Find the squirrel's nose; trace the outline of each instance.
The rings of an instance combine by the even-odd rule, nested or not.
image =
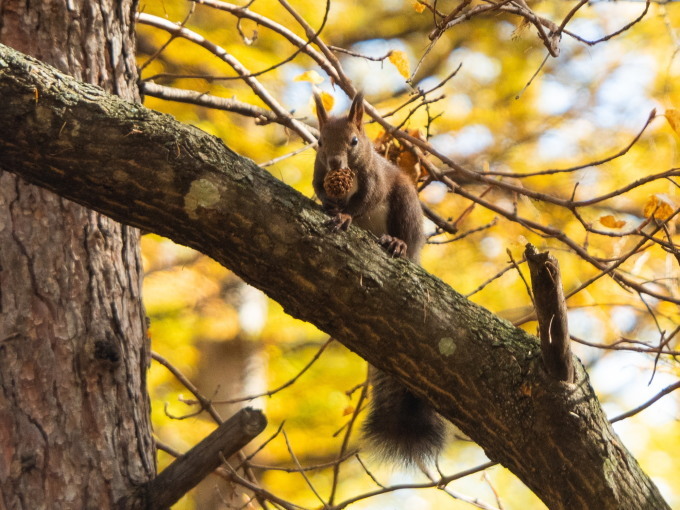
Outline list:
[[[343,162],[341,158],[339,157],[332,157],[328,159],[328,166],[330,170],[334,171],[343,168]]]

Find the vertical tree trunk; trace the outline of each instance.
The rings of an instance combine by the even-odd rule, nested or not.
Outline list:
[[[156,473],[145,376],[149,358],[144,309],[141,303],[141,268],[137,232],[0,170],[0,509],[105,509]],[[92,82],[129,100],[137,100],[133,21],[136,0],[0,0],[0,42],[32,55],[84,81]]]

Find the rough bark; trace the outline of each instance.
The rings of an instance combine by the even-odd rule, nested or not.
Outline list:
[[[0,507],[14,510],[111,508],[116,500],[156,473],[145,376],[149,357],[144,310],[141,303],[141,270],[137,231],[29,183],[6,171],[15,171],[10,162],[2,160],[0,174]],[[84,81],[92,82],[131,101],[137,100],[133,26],[134,0],[0,0],[0,40],[35,56]]]
[[[484,448],[488,456],[509,468],[552,509],[668,509],[658,491],[614,433],[602,411],[581,364],[575,360],[575,384],[557,382],[543,371],[538,340],[462,297],[445,284],[412,263],[388,258],[369,234],[352,227],[348,233],[329,234],[320,208],[246,159],[236,155],[215,138],[163,115],[103,94],[99,89],[75,82],[9,50],[0,47],[0,94],[10,100],[0,115],[0,162],[28,179],[126,223],[143,227],[205,252],[281,303],[289,314],[317,325],[379,368],[394,374]]]

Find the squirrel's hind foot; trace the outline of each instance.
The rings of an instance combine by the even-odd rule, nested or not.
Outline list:
[[[407,244],[402,240],[398,238],[385,234],[380,237],[379,242],[386,250],[392,257],[405,257],[407,253]]]

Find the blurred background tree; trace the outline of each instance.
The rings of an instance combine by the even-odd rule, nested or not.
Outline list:
[[[276,177],[311,197],[314,120],[311,97],[313,86],[322,91],[334,115],[346,110],[352,90],[363,90],[386,122],[404,130],[422,144],[415,150],[385,134],[385,125],[375,121],[366,126],[377,147],[418,178],[422,202],[429,208],[424,267],[476,302],[535,333],[522,249],[528,241],[555,254],[562,268],[574,350],[587,367],[595,390],[611,419],[650,400],[666,388],[678,388],[679,275],[680,253],[677,248],[678,174],[678,96],[680,8],[671,2],[583,2],[387,1],[378,3],[254,0],[243,6],[212,0],[152,0],[142,4],[138,27],[139,59],[145,104],[221,137],[231,149],[268,168]],[[333,493],[336,503],[378,488],[367,472],[384,484],[428,482],[424,475],[382,466],[362,452],[362,463],[350,455],[362,446],[355,432],[345,441],[362,400],[367,365],[362,360],[309,325],[291,318],[277,305],[208,258],[150,234],[142,239],[146,276],[144,289],[154,352],[188,377],[225,417],[252,400],[265,409],[273,438],[254,458],[263,487],[278,496],[308,509]],[[357,501],[355,508],[543,508],[543,504],[509,472],[498,465],[448,484],[447,491],[406,489]],[[669,391],[651,407],[615,424],[615,429],[672,506],[680,505],[677,477],[680,431],[677,393]],[[199,413],[184,385],[161,363],[152,364],[150,378],[155,432],[163,451],[184,451],[215,427],[207,413]],[[242,508],[250,499],[244,490],[212,476],[175,508]],[[482,450],[462,437],[452,441],[439,466],[446,475],[486,463]],[[326,467],[299,474],[297,465]],[[159,452],[161,470],[173,456]],[[325,45],[307,43],[316,33]],[[334,461],[349,456],[338,470]]]

